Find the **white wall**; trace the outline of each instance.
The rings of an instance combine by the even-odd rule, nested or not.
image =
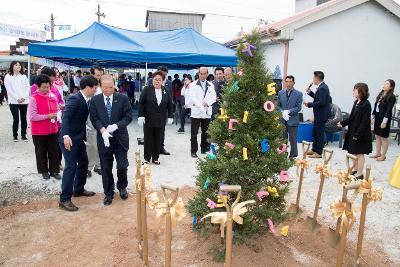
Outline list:
[[[279,65],[281,72],[282,76],[283,74],[284,53],[284,45],[280,43],[276,44],[271,44],[264,46],[264,52],[266,57],[265,59],[265,63],[270,72],[273,74],[273,73],[275,69],[276,65]]]
[[[298,13],[302,11],[316,6],[317,4],[317,0],[296,0],[295,3],[295,13]]]
[[[371,1],[306,26],[295,31],[294,38],[289,45],[289,58],[288,73],[296,76],[296,88],[304,91],[312,78],[314,70],[323,70],[326,76],[325,80],[330,88],[334,103],[338,104],[344,111],[350,112],[353,101],[352,90],[355,83],[360,82],[365,82],[369,85],[371,97],[369,101],[373,103],[385,80],[392,77],[398,85],[394,92],[398,94],[400,87],[400,19],[387,14],[380,5]],[[282,62],[273,50],[268,48],[266,57],[275,61],[268,64],[273,66]],[[311,112],[305,111],[305,119],[309,118]],[[268,55],[269,50],[274,56]]]

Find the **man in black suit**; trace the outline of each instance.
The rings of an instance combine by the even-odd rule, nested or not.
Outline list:
[[[173,99],[172,87],[172,83],[171,81],[167,79],[168,73],[168,68],[165,66],[159,66],[157,70],[158,71],[160,71],[164,73],[165,77],[163,84],[163,86],[168,94],[170,95],[171,99]],[[166,151],[164,142],[165,140],[165,125],[167,122],[166,120],[164,126],[161,130],[161,139],[160,154],[165,155],[170,155],[170,152]]]
[[[117,188],[120,193],[120,197],[124,200],[128,198],[128,194],[126,188],[128,184],[127,177],[127,172],[128,164],[127,154],[129,147],[129,137],[127,127],[132,120],[132,111],[128,96],[115,92],[114,78],[110,75],[103,75],[100,80],[100,85],[103,93],[95,96],[92,99],[90,109],[90,118],[94,127],[97,131],[97,142],[102,172],[102,179],[105,197],[104,200],[104,205],[110,205],[113,199],[115,186],[112,172],[114,155],[117,163],[117,178],[118,176]]]
[[[64,110],[62,121],[62,125],[60,137],[60,144],[65,162],[65,168],[63,173],[60,200],[59,207],[68,211],[77,211],[78,209],[71,201],[72,194],[76,197],[85,196],[90,197],[96,194],[84,189],[86,182],[87,176],[88,160],[85,143],[86,139],[86,123],[89,113],[90,98],[95,94],[98,83],[97,79],[92,76],[84,76],[80,83],[80,92],[71,95]]]
[[[213,109],[213,114],[211,118],[212,121],[219,113],[219,110],[222,103],[222,94],[223,86],[225,86],[224,75],[224,69],[221,67],[217,67],[214,72],[215,76],[215,80],[213,81],[214,87],[216,93],[217,99],[216,97],[216,102],[212,105]]]
[[[312,84],[306,89],[307,93],[310,97],[314,98],[314,102],[308,102],[304,101],[304,105],[309,108],[313,108],[314,119],[313,132],[313,137],[314,139],[312,147],[312,151],[309,152],[310,158],[322,158],[322,153],[325,142],[324,141],[324,133],[325,125],[329,117],[330,113],[330,105],[332,101],[330,94],[329,87],[325,84],[324,79],[324,73],[321,71],[314,71],[313,84],[317,86],[316,92],[311,91]]]

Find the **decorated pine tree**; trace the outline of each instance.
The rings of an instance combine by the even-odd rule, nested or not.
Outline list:
[[[237,49],[237,54],[239,58],[238,70],[233,79],[225,86],[223,94],[223,103],[219,117],[212,122],[208,131],[212,143],[210,152],[204,160],[199,160],[198,165],[199,173],[196,180],[196,184],[199,189],[196,195],[189,202],[189,210],[194,218],[194,229],[207,234],[214,226],[217,230],[219,225],[212,225],[209,218],[200,220],[206,215],[212,212],[225,211],[222,202],[223,197],[227,197],[230,204],[237,197],[233,192],[227,196],[223,196],[219,190],[220,184],[233,185],[240,185],[242,189],[241,201],[255,200],[255,204],[247,205],[248,211],[242,215],[243,224],[234,223],[234,241],[242,241],[253,234],[267,231],[271,222],[277,223],[283,220],[285,212],[285,195],[288,191],[288,179],[286,170],[292,165],[287,159],[285,142],[282,137],[283,127],[280,122],[280,112],[275,109],[276,92],[271,75],[264,64],[264,57],[259,33],[255,31],[243,37]]]

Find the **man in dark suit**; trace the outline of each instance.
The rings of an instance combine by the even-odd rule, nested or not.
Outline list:
[[[316,92],[311,91],[312,84],[306,89],[307,93],[310,97],[314,98],[314,102],[308,102],[304,101],[304,104],[306,107],[313,108],[314,119],[313,132],[313,137],[314,139],[312,147],[312,151],[309,152],[310,158],[322,158],[322,153],[325,142],[324,141],[324,133],[325,125],[329,117],[330,113],[330,105],[332,101],[330,94],[329,87],[325,84],[324,79],[324,73],[321,71],[314,71],[313,84],[317,86]]]
[[[163,86],[172,99],[173,99],[172,87],[172,83],[171,81],[167,79],[168,73],[168,68],[165,66],[159,66],[157,70],[163,72],[165,76],[164,83],[163,81]],[[170,152],[166,151],[164,141],[165,143],[165,125],[164,126],[161,130],[161,139],[160,154],[165,155],[170,155]],[[165,121],[165,123],[166,125],[167,121]]]
[[[215,80],[213,81],[214,87],[216,93],[217,99],[216,97],[216,102],[212,105],[213,109],[213,114],[211,118],[212,121],[219,113],[219,109],[222,103],[222,94],[223,86],[225,85],[224,76],[224,69],[221,67],[217,67],[214,72],[215,76]]]
[[[126,188],[128,184],[127,177],[127,172],[128,164],[127,154],[129,147],[129,137],[127,129],[128,124],[132,121],[132,111],[128,96],[123,95],[115,92],[114,78],[110,75],[103,75],[100,80],[100,85],[103,93],[95,96],[92,99],[90,109],[90,118],[94,127],[97,131],[97,142],[102,172],[102,179],[104,192],[105,196],[104,201],[104,205],[110,205],[113,199],[115,186],[112,172],[114,155],[117,163],[117,178],[118,176],[117,188],[120,193],[120,197],[124,200],[128,198],[128,194]]]
[[[80,92],[71,95],[68,101],[63,114],[60,138],[60,144],[65,162],[65,168],[63,173],[60,200],[59,207],[68,211],[77,211],[78,209],[71,201],[72,194],[76,197],[85,196],[90,197],[96,194],[84,189],[86,182],[87,176],[88,160],[85,143],[86,139],[86,123],[89,113],[90,98],[95,94],[98,83],[97,79],[92,76],[84,76],[80,83]]]
[[[282,124],[285,126],[284,137],[286,140],[288,137],[290,144],[290,153],[289,158],[293,159],[298,156],[297,141],[298,126],[300,121],[299,116],[299,112],[301,111],[303,99],[303,94],[299,91],[294,88],[295,80],[293,76],[290,75],[285,78],[285,89],[281,90],[278,94],[277,104],[279,111],[283,113],[281,120]]]

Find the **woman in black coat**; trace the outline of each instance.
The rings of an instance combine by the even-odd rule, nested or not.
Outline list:
[[[161,142],[161,130],[164,128],[168,117],[168,124],[172,124],[173,118],[172,100],[170,95],[162,85],[165,78],[165,73],[158,71],[153,74],[152,85],[144,87],[139,100],[139,108],[138,123],[140,126],[144,126],[144,155],[145,163],[150,163],[151,159],[154,164],[159,165],[160,163],[158,160],[159,158]]]
[[[352,175],[355,175],[357,179],[363,179],[363,170],[365,163],[365,159],[364,155],[372,152],[372,135],[370,127],[371,127],[371,105],[368,100],[369,94],[369,90],[367,84],[363,83],[358,83],[354,86],[353,95],[356,99],[353,106],[351,113],[348,119],[338,123],[338,127],[343,127],[348,126],[348,130],[345,139],[343,149],[348,151],[348,153],[356,155],[358,160],[357,171]]]
[[[394,95],[395,82],[390,79],[385,81],[383,89],[379,94],[376,99],[373,112],[374,118],[374,132],[376,139],[376,154],[370,158],[374,158],[378,161],[384,161],[386,158],[386,154],[388,149],[389,141],[388,139],[389,135],[392,116],[392,111],[394,106],[396,102],[396,98]]]

